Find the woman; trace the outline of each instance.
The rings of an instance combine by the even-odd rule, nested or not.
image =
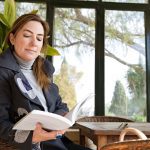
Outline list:
[[[15,22],[7,38],[8,43],[9,47],[5,52],[0,55],[0,120],[0,137],[17,146],[21,150],[84,150],[88,149],[75,144],[68,139],[64,136],[58,139],[56,138],[57,134],[64,134],[66,130],[54,131],[45,131],[42,127],[38,122],[34,131],[20,131],[12,130],[13,125],[26,114],[35,109],[44,111],[48,111],[54,113],[62,115],[66,114],[68,111],[67,105],[63,103],[58,91],[58,87],[52,82],[51,78],[53,74],[54,70],[53,66],[49,61],[39,55],[45,49],[47,44],[47,36],[49,29],[48,24],[44,21],[36,14],[25,14],[18,18]]]

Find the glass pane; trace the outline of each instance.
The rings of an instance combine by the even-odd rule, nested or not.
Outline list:
[[[23,14],[31,12],[33,10],[38,10],[38,14],[45,19],[46,19],[46,4],[42,3],[37,3],[39,4],[35,3],[31,3],[21,2],[16,2],[16,8],[17,16],[19,16]],[[0,12],[3,12],[4,10],[4,2],[1,2],[0,0]]]
[[[42,17],[44,18],[42,19],[46,19],[46,4],[42,3],[32,3],[20,2],[16,2],[17,16],[21,16],[20,15],[28,13],[32,11],[33,10],[38,10],[38,14]]]
[[[131,3],[148,3],[148,0],[103,0],[101,1],[108,2],[118,2]]]
[[[146,69],[145,50],[145,40],[144,17],[144,12],[118,11],[108,11],[108,9],[105,13],[105,106],[106,114],[111,115],[116,115],[125,116],[135,120],[146,121],[146,72],[145,67]]]
[[[0,1],[0,12],[3,13],[4,9],[4,2]]]
[[[55,11],[54,35],[54,42],[53,46],[60,51],[60,56],[55,56],[53,60],[55,68],[55,74],[54,79],[60,89],[60,93],[64,101],[68,104],[69,108],[73,108],[75,104],[84,99],[95,92],[94,89],[94,83],[95,69],[94,71],[95,61],[95,10],[89,9],[57,8]],[[80,115],[93,115],[94,111],[94,96],[91,96],[85,104],[80,111]]]

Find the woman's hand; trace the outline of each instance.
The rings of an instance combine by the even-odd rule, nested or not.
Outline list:
[[[36,126],[35,130],[33,132],[32,142],[36,143],[44,141],[56,139],[56,137],[58,134],[62,134],[61,135],[65,133],[66,130],[64,130],[50,131],[50,132],[43,129],[41,124],[39,123],[37,123]]]

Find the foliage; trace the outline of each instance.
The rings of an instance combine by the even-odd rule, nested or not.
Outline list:
[[[70,108],[71,108],[75,105],[76,101],[75,89],[74,86],[70,80],[70,76],[68,70],[69,72],[69,68],[68,65],[64,62],[66,61],[64,61],[61,66],[61,69],[59,74],[54,76],[55,83],[59,86],[60,91],[59,91],[62,98],[65,103],[67,103]]]
[[[127,73],[128,87],[130,91],[133,95],[133,96],[137,98],[145,92],[145,79],[146,77],[144,68],[140,65],[139,66],[133,69],[134,68],[130,68]]]
[[[136,121],[142,121],[145,119],[146,113],[146,104],[145,93],[146,88],[145,77],[146,77],[144,68],[140,65],[133,68],[129,68],[129,69],[126,76],[128,83],[128,88],[132,96],[130,99],[126,97],[125,92],[122,86],[120,81],[117,81],[116,84],[114,94],[112,100],[111,105],[108,111],[118,115],[123,115],[134,116],[134,119],[136,119]]]
[[[75,68],[71,66],[68,65],[65,60],[64,60],[61,65],[60,73],[59,74],[54,76],[55,83],[59,86],[60,94],[63,100],[69,107],[70,110],[76,103],[76,93],[74,84],[81,78],[82,74],[83,73],[77,72],[76,72]]]
[[[8,46],[6,42],[6,38],[8,33],[11,28],[12,25],[16,19],[16,5],[14,0],[5,0],[4,5],[4,13],[0,13],[0,36],[1,34],[0,39],[0,53],[4,51]],[[60,55],[58,51],[54,48],[49,45],[48,44],[45,55],[53,56],[56,55]],[[37,13],[37,10],[33,10],[33,11],[30,12],[32,13]]]
[[[0,39],[0,52],[5,51],[3,50],[7,48],[7,45],[5,41],[6,39],[7,34],[9,31],[12,25],[16,18],[16,11],[15,4],[14,0],[5,0],[4,7],[4,13],[0,13],[0,36],[1,34]]]
[[[136,114],[136,116],[135,114],[132,118],[132,120],[136,120],[138,122],[146,122],[146,116]]]
[[[146,98],[145,92],[146,94],[146,85],[145,81],[146,76],[144,68],[140,65],[134,69],[132,68],[129,69],[126,76],[128,83],[128,87],[132,96],[130,101],[129,110],[130,115],[133,115],[133,113],[146,116],[146,100],[145,96]]]
[[[123,86],[121,82],[120,81],[116,81],[115,89],[113,97],[111,103],[111,107],[110,105],[109,111],[112,112],[117,115],[127,115],[127,100],[128,100]]]

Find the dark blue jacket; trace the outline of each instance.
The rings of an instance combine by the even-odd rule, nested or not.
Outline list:
[[[25,77],[21,71],[11,50],[7,49],[5,52],[0,55],[0,138],[6,139],[8,141],[18,146],[20,150],[31,150],[32,144],[32,132],[26,132],[20,131],[20,133],[16,132],[17,131],[12,130],[13,125],[24,115],[33,110],[33,109],[44,110],[44,109],[37,96],[32,93],[32,88]],[[63,103],[61,98],[59,94],[58,87],[53,83],[51,83],[48,89],[48,91],[44,90],[43,89],[44,96],[45,96],[48,108],[48,111],[53,113],[62,114],[68,111],[68,109],[65,103]],[[53,75],[54,69],[51,63],[47,61],[45,61],[46,68],[47,72],[51,77]],[[21,86],[20,84],[20,80],[22,84]],[[59,144],[56,142],[55,140],[56,144]]]

